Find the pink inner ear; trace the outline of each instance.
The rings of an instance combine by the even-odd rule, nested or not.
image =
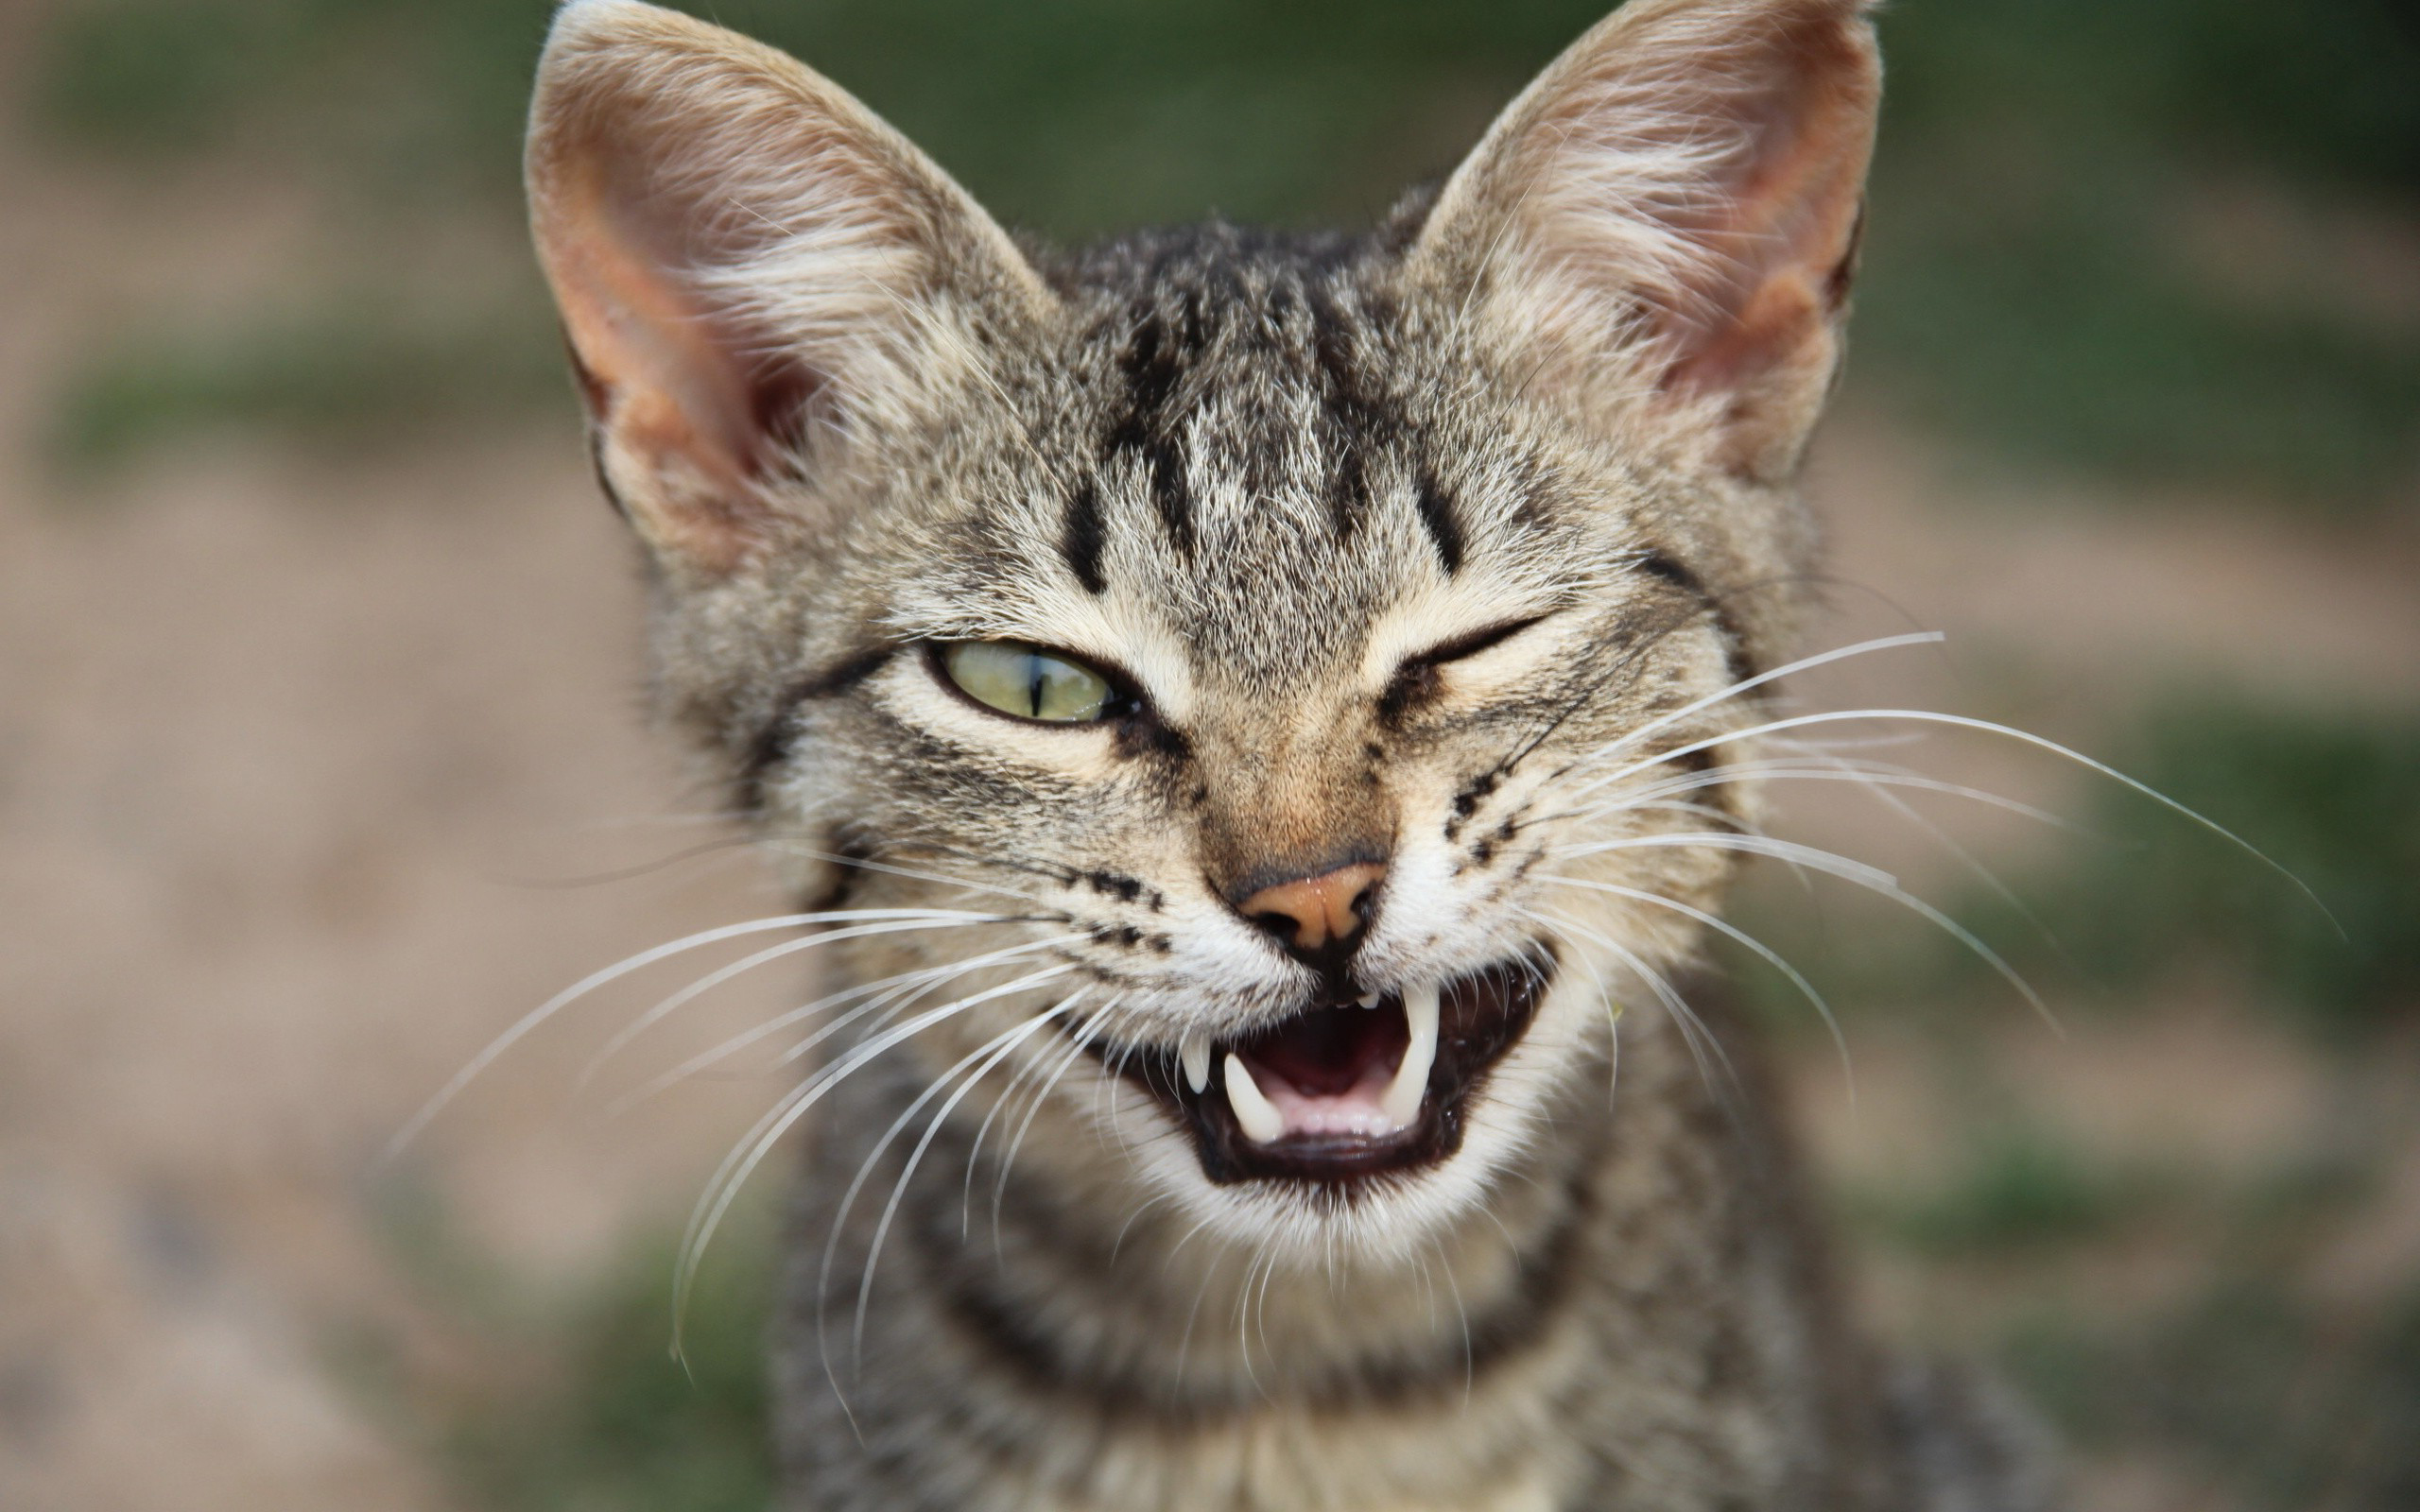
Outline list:
[[[1668,331],[1678,350],[1665,379],[1666,388],[1734,388],[1754,384],[1763,372],[1790,367],[1809,344],[1823,341],[1846,295],[1859,227],[1873,95],[1870,62],[1848,43],[1838,22],[1825,18],[1779,32],[1768,43],[1761,87],[1742,89],[1729,103],[1746,144],[1726,181],[1716,187],[1722,212],[1692,232],[1707,251],[1706,277],[1692,284],[1697,308],[1671,314]]]

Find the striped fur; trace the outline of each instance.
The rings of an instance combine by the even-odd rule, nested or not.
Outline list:
[[[1132,236],[1071,255],[1021,250],[932,163],[824,79],[733,34],[628,0],[575,0],[551,37],[530,125],[532,219],[580,369],[606,485],[651,549],[659,693],[815,905],[996,907],[996,922],[850,940],[833,988],[959,967],[828,1040],[794,1229],[774,1366],[787,1504],[822,1512],[999,1509],[2010,1509],[2043,1505],[2036,1455],[1973,1395],[1908,1387],[1849,1327],[1749,1046],[1703,1066],[1662,977],[1685,971],[1734,854],[1691,837],[1753,825],[1754,691],[1726,696],[1786,656],[1811,539],[1789,481],[1836,366],[1878,75],[1860,0],[1637,0],[1583,38],[1511,108],[1460,173],[1364,236],[1281,236],[1220,226]],[[1349,863],[1386,867],[1351,982],[1374,992],[1537,970],[1551,982],[1419,1165],[1349,1182],[1236,1176],[1150,1091],[1189,1034],[1230,1038],[1301,1011],[1322,988],[1237,909],[1256,886]],[[932,647],[1003,638],[1064,649],[1134,690],[1133,713],[1097,727],[1006,721],[949,691]],[[1709,779],[1678,805],[1638,796],[1674,772]]]

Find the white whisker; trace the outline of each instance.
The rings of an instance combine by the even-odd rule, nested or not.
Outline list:
[[[2290,883],[2346,937],[2342,923],[2300,877],[2232,831],[2188,806],[2117,768],[2043,736],[1994,721],[1934,711],[1905,709],[1869,709],[1824,712],[1789,716],[1698,740],[1631,765],[1599,780],[1599,785],[1700,751],[1784,730],[1858,720],[1897,720],[1963,729],[1999,735],[2055,754],[2117,782],[2226,840]]]
[[[1554,885],[1581,887],[1672,910],[1712,928],[1750,949],[1782,973],[1817,1010],[1838,1050],[1852,1106],[1856,1100],[1856,1088],[1849,1048],[1841,1025],[1824,997],[1798,969],[1763,941],[1711,912],[1656,893],[1600,881],[1564,875],[1551,875],[1541,879]]]
[[[1081,936],[1061,936],[1025,942],[961,960],[904,972],[834,992],[774,1017],[694,1056],[614,1101],[607,1108],[608,1116],[618,1116],[743,1050],[854,997],[869,999],[782,1053],[773,1069],[794,1063],[833,1036],[871,1013],[880,1012],[873,1028],[944,982],[979,969],[1067,943]]]
[[[610,1060],[651,1027],[720,985],[759,967],[815,947],[846,939],[892,933],[1018,921],[1011,916],[995,916],[991,919],[943,921],[904,920],[851,926],[771,946],[721,967],[662,1000],[616,1034],[586,1063],[574,1084],[577,1091],[585,1088]]]
[[[1692,715],[1779,679],[1826,664],[1876,652],[1920,644],[1938,644],[1946,638],[1940,631],[1919,631],[1876,638],[1802,658],[1772,670],[1744,679],[1628,730],[1580,760],[1575,765],[1603,759]]]
[[[1525,915],[1559,933],[1580,935],[1614,955],[1648,987],[1676,1023],[1707,1088],[1732,1108],[1742,1095],[1736,1072],[1720,1043],[1668,979],[1635,953],[1601,933],[1559,915],[1525,911]],[[1714,1063],[1719,1063],[1730,1091],[1726,1095],[1714,1078]]]
[[[524,1015],[455,1074],[389,1140],[381,1158],[389,1162],[408,1147],[437,1116],[497,1058],[563,1008],[624,976],[679,954],[744,936],[829,922],[844,923],[876,919],[987,920],[999,917],[954,910],[914,909],[827,910],[770,917],[709,929],[646,950],[590,974]]]
[[[1644,835],[1569,849],[1578,854],[1634,849],[1702,847],[1795,861],[1810,868],[1848,881],[1901,904],[1951,935],[2010,984],[2055,1033],[2064,1037],[2065,1030],[2040,995],[2006,960],[1973,932],[1933,905],[1902,888],[1893,876],[1880,869],[1810,846],[1734,833],[1704,833]]]
[[[880,1253],[908,1182],[948,1115],[997,1063],[1028,1038],[1072,1007],[1087,988],[1080,988],[1058,1005],[1000,1034],[960,1060],[908,1105],[863,1163],[837,1212],[824,1261],[825,1278],[850,1205],[880,1155],[931,1096],[953,1078],[964,1077],[936,1111],[905,1163],[873,1235],[859,1289],[852,1340],[852,1359],[861,1366],[865,1317]],[[965,1068],[981,1057],[981,1064],[969,1074]],[[819,1281],[819,1312],[822,1284]]]
[[[830,1065],[820,1069],[761,1118],[719,1166],[693,1211],[680,1248],[675,1282],[675,1351],[679,1349],[681,1324],[700,1260],[715,1232],[750,1175],[769,1151],[825,1093],[894,1045],[979,1004],[1024,990],[1076,969],[1062,963],[929,1010],[856,1046]]]

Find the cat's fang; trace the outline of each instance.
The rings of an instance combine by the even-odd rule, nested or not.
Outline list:
[[[1207,1087],[1211,1059],[1211,1042],[1206,1031],[1195,1030],[1187,1033],[1182,1041],[1180,1054],[1188,1086],[1196,1095],[1202,1093]]]
[[[1403,1001],[1409,1038],[1396,1071],[1380,1099],[1380,1109],[1397,1129],[1409,1127],[1417,1120],[1436,1055],[1440,1014],[1440,988],[1433,983],[1407,989]]]
[[[1246,1138],[1257,1143],[1270,1143],[1282,1137],[1285,1131],[1285,1120],[1274,1105],[1267,1098],[1239,1057],[1231,1051],[1224,1059],[1225,1088],[1237,1125]]]

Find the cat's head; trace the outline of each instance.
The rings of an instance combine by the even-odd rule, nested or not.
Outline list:
[[[1041,1160],[1124,1171],[1234,1236],[1405,1246],[1477,1200],[1530,1141],[1558,1089],[1604,1075],[1609,998],[1651,1004],[1714,903],[1752,797],[1733,766],[1754,698],[1726,696],[1784,645],[1806,539],[1790,481],[1836,366],[1879,77],[1863,0],[1638,0],[1585,35],[1512,105],[1444,186],[1363,239],[1269,237],[1223,228],[1138,236],[1062,261],[1028,255],[920,152],[837,88],[778,52],[631,0],[579,0],[561,14],[541,72],[527,159],[537,239],[576,353],[604,485],[648,545],[658,592],[659,679],[668,709],[703,737],[806,895],[861,909],[983,913],[862,918],[856,971],[925,973],[830,1007],[845,1048],[893,1027],[923,1077],[977,1076],[978,1110],[1013,1084],[1042,1103]]]

